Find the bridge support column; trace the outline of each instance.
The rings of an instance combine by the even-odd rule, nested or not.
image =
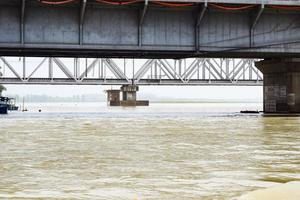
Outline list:
[[[122,97],[121,106],[147,106],[149,105],[149,101],[139,100],[137,100],[137,95],[136,95],[139,90],[139,87],[136,85],[124,85],[121,87]]]
[[[107,99],[109,107],[110,106],[147,106],[149,105],[149,101],[145,100],[137,100],[137,95],[135,94],[139,91],[139,87],[136,85],[123,85],[120,90],[108,90],[106,91],[107,95]],[[122,94],[122,100],[120,100],[120,91]]]
[[[263,73],[264,77],[264,113],[300,113],[300,59],[289,59],[276,59],[264,60],[256,63],[256,65],[261,72]]]
[[[106,90],[107,96],[107,102],[109,106],[120,106],[120,90]]]
[[[136,102],[136,94],[138,90],[139,92],[139,87],[136,85],[123,85],[121,88],[123,100],[124,101],[132,102],[132,103]]]

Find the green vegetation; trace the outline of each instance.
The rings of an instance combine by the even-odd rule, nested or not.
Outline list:
[[[2,92],[7,90],[6,89],[4,86],[0,84],[0,96],[2,96]]]

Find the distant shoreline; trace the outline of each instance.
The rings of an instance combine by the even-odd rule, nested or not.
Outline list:
[[[169,103],[172,104],[180,103],[193,104],[202,103],[200,104],[218,103],[229,103],[227,104],[234,103],[262,103],[264,102],[254,101],[227,101],[211,100],[213,101],[205,100],[150,100],[150,103],[160,103],[165,104]],[[106,101],[27,101],[29,102],[25,102],[25,104],[32,103],[106,103]],[[18,105],[21,102],[17,102]]]
[[[262,101],[250,100],[156,100],[152,101],[149,102],[153,103],[263,103]]]
[[[63,97],[58,96],[38,95],[27,95],[23,97],[21,96],[14,94],[7,94],[6,96],[14,98],[16,98],[17,104],[23,103],[23,99],[24,97],[25,103],[89,103],[106,102],[106,97],[102,95],[93,94],[87,95],[78,95]],[[203,99],[183,99],[177,98],[155,97],[141,96],[137,98],[143,100],[149,100],[151,104],[152,103],[263,103],[263,101],[258,99]]]
[[[6,96],[16,98],[17,105],[23,102],[23,100],[27,103],[89,103],[106,102],[106,96],[97,94],[76,95],[72,96],[68,96],[64,97],[60,96],[36,95],[25,95],[24,97],[19,95],[13,94],[6,94]],[[185,98],[187,99],[182,98],[178,98],[158,97],[154,97],[142,95],[137,98],[143,100],[149,100],[151,104],[152,103],[263,103],[263,101],[259,99],[204,99],[206,98],[201,99]]]

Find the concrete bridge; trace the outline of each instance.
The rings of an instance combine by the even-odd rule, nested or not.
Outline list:
[[[62,84],[71,80],[74,84],[84,83],[84,74],[72,74],[67,69],[56,57],[124,58],[177,59],[194,57],[201,58],[257,58],[266,59],[255,64],[264,76],[264,111],[273,113],[286,112],[300,113],[300,59],[300,6],[300,0],[166,0],[162,1],[154,0],[125,0],[121,1],[117,0],[0,0],[0,56],[39,56],[53,57],[55,62],[68,78],[62,80],[54,78],[52,68],[52,58],[49,67],[49,77],[45,79],[34,79],[27,74],[24,66],[22,76],[2,59],[4,63],[18,79],[0,78],[2,82],[9,83],[22,84],[31,82],[41,84],[41,82]],[[191,77],[191,71],[186,70],[183,74],[179,74],[164,61],[160,61],[162,68],[171,78],[173,85],[186,84],[187,77]],[[220,67],[221,71],[209,72],[216,76],[218,81],[225,75],[225,81],[232,80],[229,75],[236,75],[236,73],[223,73]],[[109,63],[110,69],[128,84],[127,78]],[[142,78],[138,79],[132,79],[132,84],[144,82]],[[196,80],[195,85],[207,80],[205,78]],[[143,70],[134,76],[141,77],[145,74]],[[193,66],[193,73],[200,74]],[[93,80],[94,85],[102,80]],[[87,67],[86,72],[93,67]]]
[[[162,1],[154,0],[28,0],[0,0],[0,51],[1,55],[18,56],[38,56],[103,57],[162,58],[207,57],[230,57],[249,58],[284,57],[300,57],[300,0],[166,0]]]

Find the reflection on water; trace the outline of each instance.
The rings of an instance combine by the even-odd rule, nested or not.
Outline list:
[[[289,181],[300,180],[300,159],[299,155],[300,145],[300,118],[266,118],[255,115],[239,115],[238,110],[244,109],[242,104],[154,104],[147,108],[107,108],[102,104],[95,110],[95,105],[54,105],[50,104],[43,107],[39,105],[28,105],[30,112],[26,113],[12,113],[7,116],[0,116],[0,198],[25,199],[39,198],[54,199],[204,199],[230,199],[252,190],[266,187]],[[253,105],[249,107],[260,109],[259,105]],[[42,108],[42,113],[36,112],[38,108]]]

